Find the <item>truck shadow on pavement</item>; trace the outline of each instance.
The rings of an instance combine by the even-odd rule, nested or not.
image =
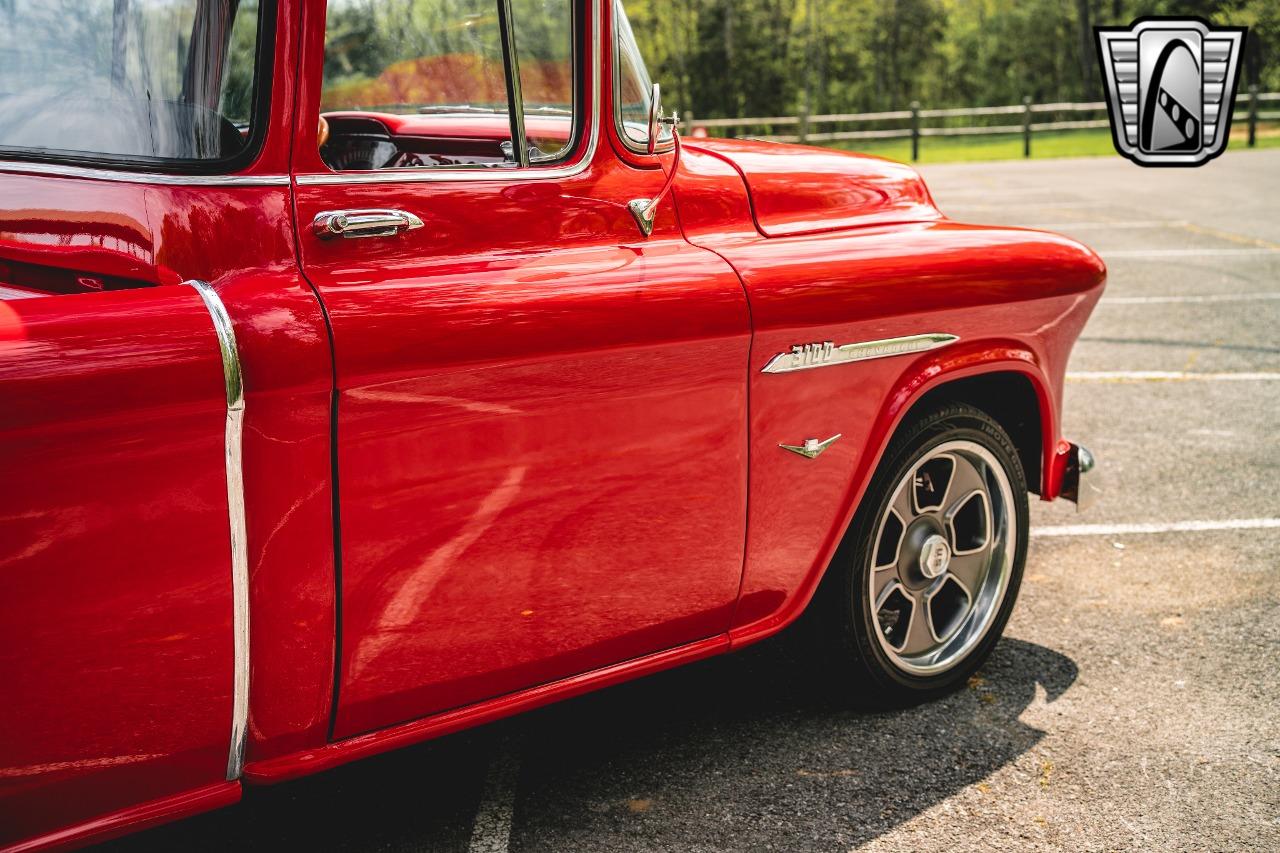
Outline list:
[[[1029,753],[1044,734],[1021,717],[1054,713],[1048,706],[1074,683],[1078,669],[1070,658],[1038,645],[1006,637],[970,684],[943,699],[911,709],[882,713],[853,710],[835,698],[795,637],[786,635],[753,648],[556,705],[517,718],[277,787],[251,790],[239,806],[113,843],[114,850],[277,850],[281,849],[423,851],[485,849],[538,850],[837,850],[868,842]],[[1026,761],[1027,784],[1035,785],[1042,763],[1033,756]],[[979,799],[970,811],[999,807]]]

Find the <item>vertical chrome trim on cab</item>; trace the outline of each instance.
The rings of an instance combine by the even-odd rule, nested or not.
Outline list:
[[[198,292],[210,315],[217,335],[225,382],[227,412],[225,434],[225,462],[230,533],[233,605],[233,643],[234,665],[232,715],[226,778],[231,782],[241,777],[244,761],[249,695],[249,578],[243,479],[242,444],[244,410],[245,406],[241,365],[233,327],[224,305],[217,293],[206,281],[185,281]]]

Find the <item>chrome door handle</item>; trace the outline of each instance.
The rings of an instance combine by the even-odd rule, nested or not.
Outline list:
[[[319,239],[375,237],[393,236],[423,227],[423,221],[414,214],[398,210],[377,210],[369,209],[328,211],[317,214],[313,221],[313,231]]]

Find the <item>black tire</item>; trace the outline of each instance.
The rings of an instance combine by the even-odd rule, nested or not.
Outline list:
[[[890,444],[828,572],[816,601],[818,637],[829,672],[833,676],[841,694],[864,707],[905,707],[935,698],[966,682],[990,654],[1003,631],[1016,600],[1026,558],[1029,508],[1025,476],[1015,447],[1002,427],[984,412],[965,404],[949,404],[919,416],[900,428]],[[1003,519],[1016,534],[1002,599],[985,610],[996,613],[972,647],[943,671],[923,675],[909,671],[892,658],[878,637],[868,573],[873,571],[878,532],[903,481],[936,447],[958,441],[972,442],[984,448],[1002,469],[1013,495]],[[900,560],[906,537],[905,529],[896,551]]]

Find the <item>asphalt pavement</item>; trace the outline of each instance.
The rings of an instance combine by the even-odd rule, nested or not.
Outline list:
[[[112,850],[591,851],[1280,850],[1280,265],[1280,150],[1231,152],[1199,169],[1142,169],[1119,157],[932,166],[922,169],[942,209],[958,220],[1050,228],[1094,245],[1110,266],[1110,285],[1073,355],[1065,398],[1064,432],[1094,449],[1107,478],[1106,496],[1092,511],[1078,515],[1070,504],[1034,505],[1032,546],[1018,607],[992,659],[965,688],[940,701],[902,712],[868,715],[832,703],[793,636],[284,786],[254,790],[241,805],[111,844]]]

